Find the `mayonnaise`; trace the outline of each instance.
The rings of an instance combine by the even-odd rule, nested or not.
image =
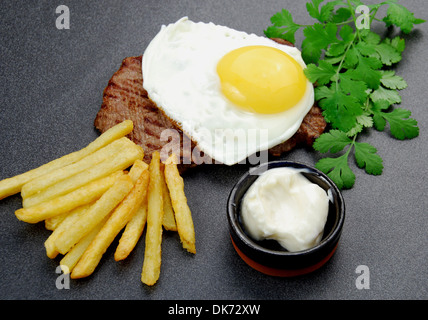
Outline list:
[[[241,210],[241,217],[246,232],[255,240],[273,239],[290,252],[299,251],[313,247],[320,242],[327,218],[329,206],[329,197],[326,191],[317,185],[311,182],[301,174],[299,169],[287,168],[273,168],[263,173],[246,192],[243,199]]]

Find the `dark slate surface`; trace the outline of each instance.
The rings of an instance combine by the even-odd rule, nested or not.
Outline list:
[[[367,141],[376,146],[384,161],[384,173],[377,177],[367,175],[352,163],[357,179],[354,189],[343,191],[347,209],[347,216],[339,248],[329,263],[323,268],[307,276],[288,279],[273,278],[254,271],[241,261],[230,243],[225,208],[229,191],[246,167],[203,166],[184,174],[189,205],[193,212],[197,242],[197,253],[194,257],[181,250],[177,234],[164,233],[161,277],[152,289],[142,285],[139,278],[145,249],[142,240],[127,260],[119,263],[113,261],[115,243],[105,254],[92,277],[71,282],[68,290],[56,288],[58,259],[52,260],[46,257],[43,243],[50,234],[42,223],[33,225],[18,221],[13,212],[21,206],[21,197],[17,195],[0,201],[0,299],[406,299],[428,299],[427,208],[427,133],[428,113],[426,109],[427,67],[427,23],[405,37],[407,45],[403,60],[395,69],[409,83],[409,88],[401,92],[404,107],[411,110],[421,129],[420,138],[403,142],[392,139],[387,131],[380,133],[374,131],[361,136],[360,141]],[[102,92],[110,77],[118,68],[124,57],[141,54],[163,24],[174,22],[184,15],[195,21],[213,22],[262,36],[271,16],[285,6],[292,12],[296,20],[310,23],[303,1],[282,0],[184,1],[76,1],[63,2],[70,8],[71,22],[69,30],[58,30],[55,25],[57,3],[50,1],[2,1],[0,9],[0,134],[1,140],[0,179],[18,174],[85,146],[99,135],[92,123],[102,102]],[[311,150],[298,149],[282,157],[313,165],[320,156]],[[370,271],[370,289],[360,290],[356,287],[358,265],[366,265]],[[402,2],[419,17],[427,19],[428,11],[424,0]],[[298,47],[303,38],[300,32],[297,36]]]

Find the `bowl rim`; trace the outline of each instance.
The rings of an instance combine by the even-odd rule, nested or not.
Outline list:
[[[262,253],[279,257],[289,257],[307,255],[318,252],[328,247],[337,242],[341,234],[343,228],[345,217],[345,205],[343,197],[339,189],[328,176],[316,168],[301,162],[285,160],[278,160],[265,162],[259,165],[252,167],[240,177],[233,187],[229,195],[227,202],[227,209],[229,224],[235,234],[245,245]],[[338,212],[332,230],[316,245],[307,249],[292,252],[284,250],[275,250],[263,247],[246,234],[239,222],[238,215],[240,208],[240,203],[235,203],[235,198],[236,194],[240,189],[243,183],[253,175],[252,172],[259,170],[267,165],[267,170],[280,167],[293,167],[304,168],[310,170],[325,181],[333,191],[332,193],[333,197],[337,197],[339,204]],[[247,189],[255,182],[256,178]]]

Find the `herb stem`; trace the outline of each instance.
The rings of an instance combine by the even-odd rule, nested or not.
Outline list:
[[[365,106],[364,111],[369,111],[370,107],[369,106],[370,100],[370,96],[368,96],[365,104],[363,105]]]
[[[375,18],[376,15],[379,9],[379,7],[378,6],[375,10],[374,8],[374,11],[371,16],[370,24],[370,26],[373,20],[380,21],[379,19]]]
[[[357,20],[355,15],[354,8],[351,3],[350,0],[347,0],[348,5],[351,12],[353,18],[354,24],[356,24],[356,20]],[[356,34],[357,34],[360,41],[361,41],[361,38],[360,33],[358,28],[356,28]]]
[[[356,34],[355,33],[353,40],[350,42],[345,51],[342,58],[336,71],[335,78],[336,86],[336,90],[338,90],[339,76],[340,70],[341,72],[342,66],[343,64],[347,54],[350,48],[354,43],[356,36]]]
[[[352,149],[355,145],[357,136],[359,135],[357,134],[355,134],[353,138],[352,142],[349,147],[345,154],[346,154],[346,157],[348,157]]]
[[[337,26],[348,24],[354,21],[354,19],[349,19],[351,20],[343,21],[345,22],[335,23]]]

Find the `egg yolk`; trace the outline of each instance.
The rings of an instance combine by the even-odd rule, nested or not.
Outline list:
[[[297,61],[283,51],[272,47],[264,46],[249,46],[239,48],[228,53],[222,57],[217,66],[217,72],[220,79],[222,92],[228,99],[243,110],[263,114],[272,114],[281,112],[289,109],[296,105],[302,98],[306,90],[306,79],[301,66]]]

